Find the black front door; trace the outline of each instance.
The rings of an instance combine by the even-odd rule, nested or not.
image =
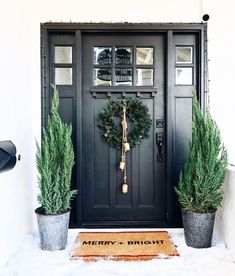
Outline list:
[[[136,34],[126,33],[120,34],[108,33],[104,34],[91,33],[82,35],[82,162],[82,215],[84,226],[164,226],[167,218],[166,209],[166,191],[165,174],[166,156],[164,123],[165,119],[165,98],[164,94],[165,88],[164,78],[165,64],[165,36],[160,34]],[[123,174],[118,168],[121,155],[121,151],[111,147],[106,143],[102,141],[97,124],[97,116],[109,102],[113,100],[117,101],[129,97],[138,98],[147,106],[152,119],[152,124],[148,139],[144,140],[139,147],[133,148],[127,155],[127,179],[129,190],[127,194],[123,194],[121,189]],[[158,139],[163,139],[163,147],[157,145]],[[121,123],[117,119],[117,124]]]
[[[205,56],[206,50],[204,46],[206,26],[201,24],[69,24],[45,23],[42,28],[42,125],[46,126],[50,108],[50,102],[52,95],[50,83],[56,84],[59,90],[60,98],[59,111],[63,121],[72,124],[73,130],[72,138],[74,146],[76,160],[73,172],[72,187],[79,192],[72,202],[72,207],[70,227],[107,227],[111,226],[122,227],[126,226],[133,227],[177,227],[181,226],[181,217],[179,205],[174,189],[177,184],[180,171],[184,166],[188,150],[188,142],[191,137],[192,115],[192,90],[196,89],[198,97],[204,110],[205,96]],[[118,168],[121,152],[110,147],[102,141],[97,126],[97,116],[109,102],[113,100],[118,101],[127,97],[138,98],[147,106],[152,119],[152,124],[148,139],[144,140],[139,147],[131,149],[127,157],[127,180],[129,188],[128,194],[123,194],[121,190],[123,175]],[[157,136],[164,142],[161,149],[157,144]],[[158,157],[161,150],[162,160]],[[117,126],[121,125],[117,118]]]

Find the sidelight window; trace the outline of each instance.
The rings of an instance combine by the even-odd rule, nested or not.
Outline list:
[[[54,60],[55,80],[55,84],[58,85],[72,85],[73,83],[73,77],[72,58],[72,47],[70,46],[55,46],[54,49]]]
[[[55,68],[55,84],[58,85],[72,85],[72,68]]]
[[[183,46],[177,46],[176,49],[176,63],[192,64],[193,62],[193,47],[189,46],[191,47]]]
[[[191,46],[176,46],[175,51],[175,61],[176,65],[175,70],[175,84],[178,85],[193,85],[194,64],[193,53],[193,47]]]
[[[55,63],[67,64],[71,64],[72,62],[72,47],[68,46],[55,46],[55,56],[54,54],[55,59]]]
[[[193,81],[193,68],[189,67],[190,68],[177,67],[176,70],[175,75],[176,73],[176,85],[192,85]]]

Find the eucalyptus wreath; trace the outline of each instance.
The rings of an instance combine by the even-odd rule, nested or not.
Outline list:
[[[139,99],[128,98],[120,101],[111,101],[98,116],[97,121],[101,136],[103,141],[107,142],[111,146],[117,149],[121,147],[122,141],[122,133],[118,129],[116,122],[116,117],[122,117],[123,109],[123,105],[126,105],[126,115],[128,119],[132,126],[127,138],[131,148],[138,145],[146,138],[148,138],[148,135],[152,122],[147,106],[142,103]]]

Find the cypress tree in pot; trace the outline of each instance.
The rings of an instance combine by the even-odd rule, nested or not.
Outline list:
[[[193,100],[193,104],[194,118],[192,128],[192,140],[189,144],[189,154],[184,168],[179,177],[179,185],[175,190],[178,195],[180,204],[182,208],[182,215],[185,237],[187,245],[196,248],[206,248],[211,246],[212,235],[213,231],[215,212],[221,204],[223,198],[223,194],[221,189],[225,176],[227,168],[227,152],[221,140],[220,132],[215,122],[212,118],[208,110],[204,117],[201,112],[199,104],[194,93]]]
[[[51,113],[48,119],[48,126],[43,131],[41,148],[37,142],[37,146],[36,163],[39,175],[38,178],[40,193],[38,196],[38,200],[41,206],[35,210],[37,217],[40,239],[41,248],[45,250],[60,250],[65,248],[67,243],[67,238],[70,210],[70,206],[71,200],[77,191],[75,190],[71,190],[71,180],[72,170],[74,163],[74,152],[71,139],[72,127],[62,122],[58,112],[59,100],[59,93],[56,87],[52,85],[53,91],[53,96],[51,109]]]

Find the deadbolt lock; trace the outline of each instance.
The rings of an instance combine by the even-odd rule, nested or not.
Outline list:
[[[164,124],[163,119],[157,119],[156,122],[156,127],[158,128],[162,128]]]

